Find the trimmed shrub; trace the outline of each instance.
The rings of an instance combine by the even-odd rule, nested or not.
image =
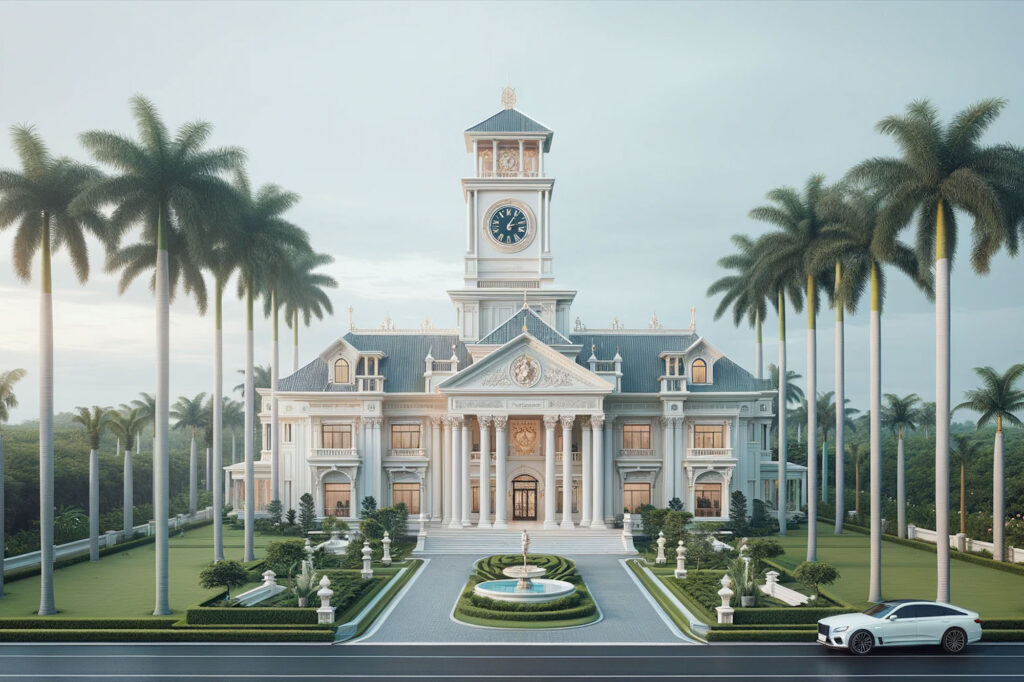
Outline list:
[[[185,622],[190,625],[229,625],[274,624],[286,625],[295,624],[315,624],[317,619],[315,608],[233,607],[201,607],[188,609],[186,613]]]
[[[70,642],[93,641],[105,642],[122,641],[162,642],[171,641],[207,641],[246,642],[250,641],[277,642],[297,641],[304,642],[333,642],[335,632],[328,630],[291,630],[281,629],[275,630],[199,629],[195,630],[177,629],[97,629],[93,630],[73,629],[62,630],[58,629],[44,630],[22,629],[24,630],[0,630],[0,642],[13,642],[66,641]]]
[[[114,619],[84,618],[52,619],[38,617],[29,619],[13,618],[0,619],[0,630],[43,629],[160,629],[172,627],[179,620],[177,616],[169,618],[135,619]]]
[[[578,619],[596,614],[596,607],[592,602],[588,604],[569,609],[539,612],[501,611],[494,611],[476,607],[461,601],[455,612],[466,616],[490,620],[521,622],[546,622]]]
[[[816,640],[816,630],[812,629],[796,630],[781,630],[777,629],[767,630],[727,630],[714,628],[708,631],[705,636],[708,641],[755,641],[778,642],[810,642]]]
[[[266,554],[263,560],[264,570],[273,570],[277,576],[287,576],[294,566],[301,566],[302,561],[306,559],[304,548],[304,541],[300,539],[274,541],[268,545]]]
[[[733,616],[735,624],[748,625],[806,624],[811,625],[823,618],[850,612],[848,608],[837,607],[819,608],[804,606],[800,607],[774,607],[747,609],[737,609]]]

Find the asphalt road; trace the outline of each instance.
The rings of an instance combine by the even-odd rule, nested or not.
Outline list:
[[[936,680],[1024,679],[1024,645],[974,644],[961,656],[946,656],[933,649],[904,648],[878,652],[867,658],[856,658],[814,645],[590,645],[338,645],[132,644],[0,644],[0,680],[73,680],[88,679],[157,681],[186,680],[309,680],[342,679],[403,681],[466,679],[495,680],[732,680],[811,679]]]

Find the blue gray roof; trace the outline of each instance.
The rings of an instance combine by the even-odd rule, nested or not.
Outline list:
[[[549,151],[553,132],[546,127],[515,109],[505,109],[468,129],[466,133],[484,133],[488,132],[509,133],[546,133],[544,152]]]
[[[476,343],[482,345],[503,345],[514,339],[523,333],[524,324],[528,333],[541,342],[550,346],[573,345],[572,341],[542,320],[531,308],[521,308],[518,312],[483,338]]]

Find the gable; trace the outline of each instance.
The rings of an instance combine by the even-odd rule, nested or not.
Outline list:
[[[473,345],[503,345],[515,339],[523,333],[523,327],[534,338],[542,343],[550,346],[561,345],[574,345],[568,338],[546,323],[530,308],[524,307],[503,323]]]

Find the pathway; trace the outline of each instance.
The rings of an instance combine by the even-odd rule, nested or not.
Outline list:
[[[455,622],[450,617],[454,604],[461,592],[478,557],[451,555],[432,556],[411,588],[374,632],[360,641],[369,644],[405,642],[484,643],[597,643],[620,642],[645,643],[684,643],[669,628],[615,556],[587,555],[572,557],[603,614],[603,621],[584,627],[559,630],[484,629]]]

